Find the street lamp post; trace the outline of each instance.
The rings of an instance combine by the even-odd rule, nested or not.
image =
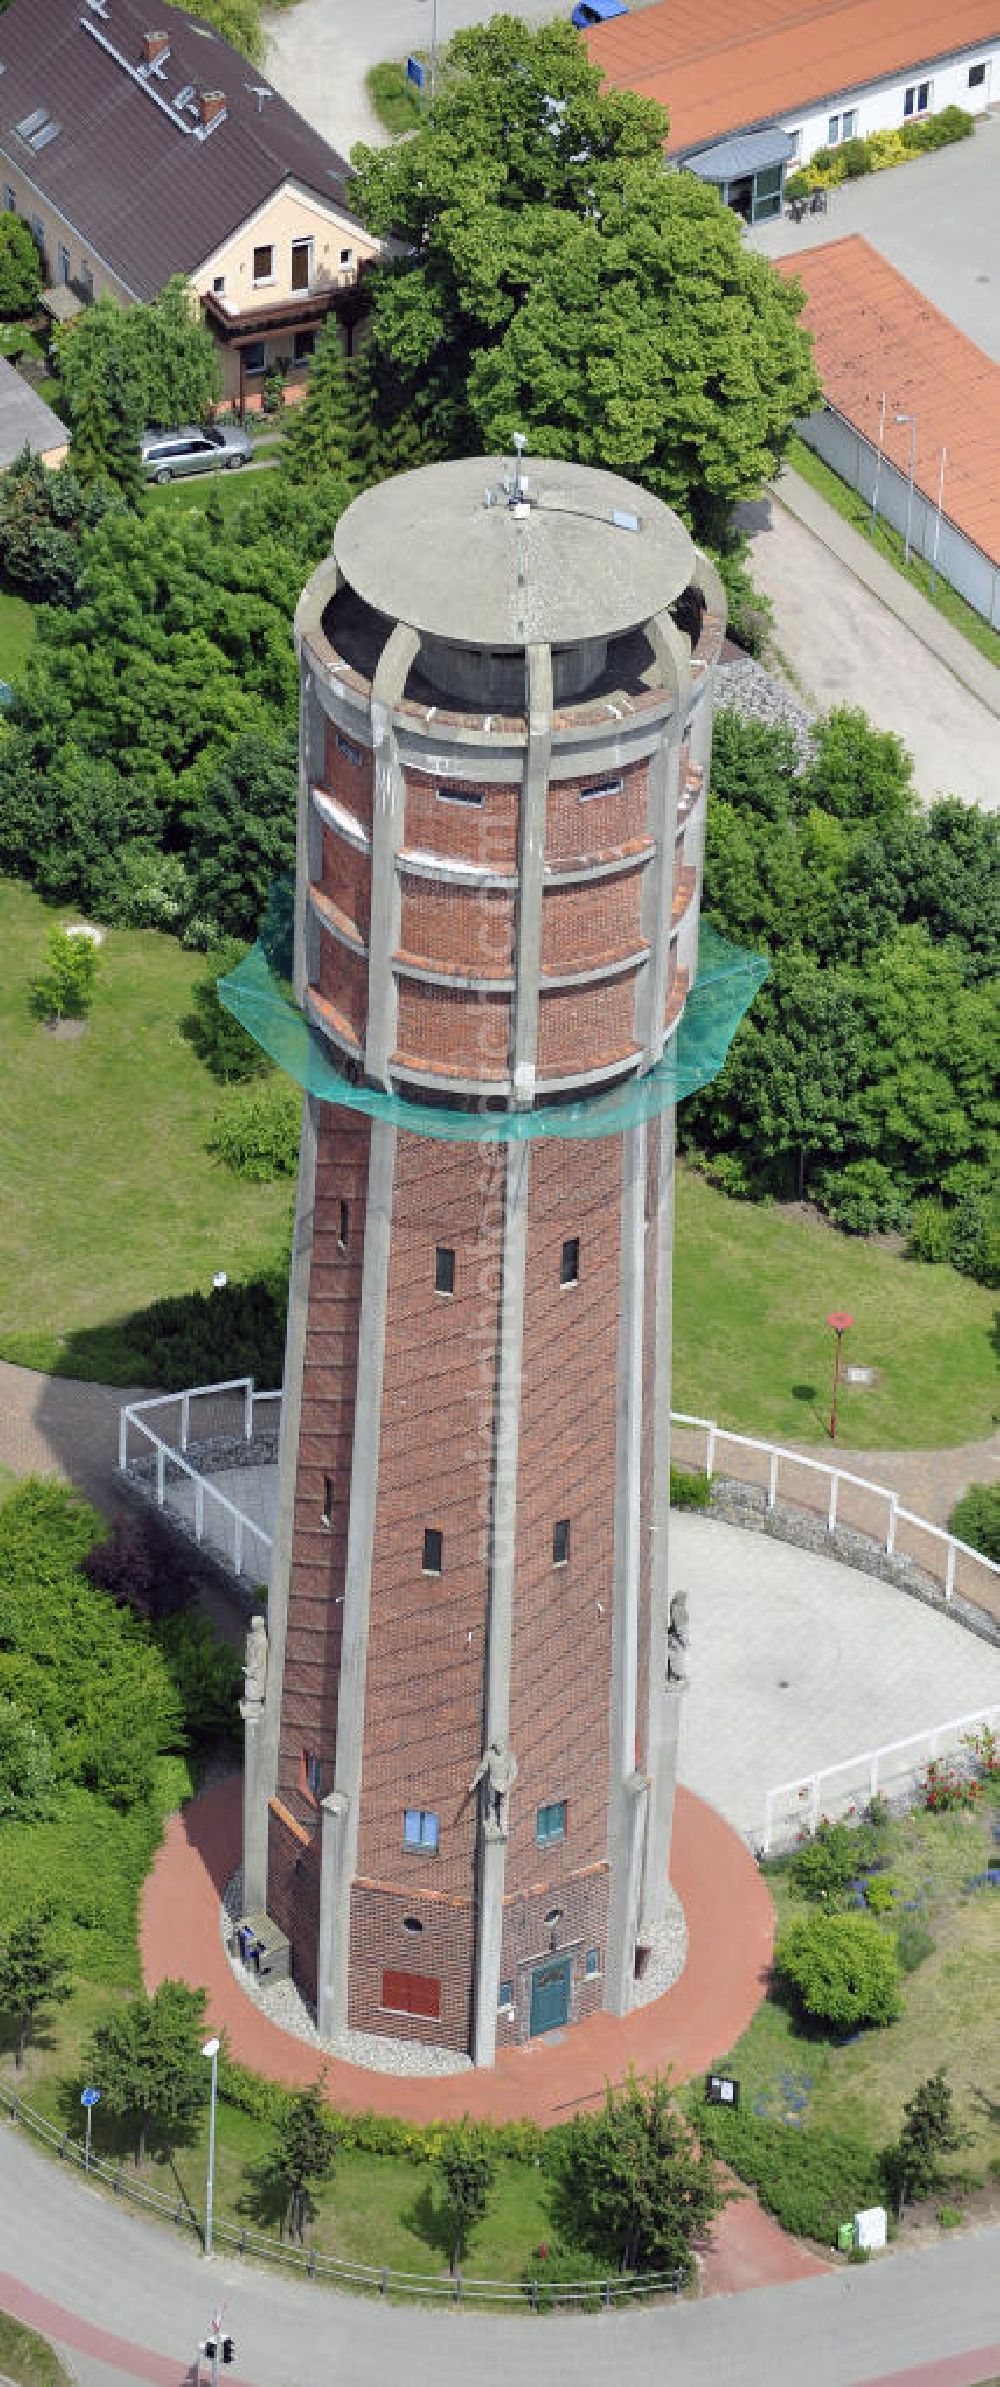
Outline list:
[[[895,421],[897,425],[908,424],[910,428],[908,482],[905,544],[904,553],[904,565],[908,566],[911,555],[912,516],[914,495],[915,460],[917,418],[914,413],[896,412]]]
[[[837,1433],[838,1409],[843,1335],[853,1324],[853,1316],[843,1311],[839,1311],[830,1314],[827,1319],[828,1326],[835,1332],[835,1351],[832,1406],[829,1430],[831,1440],[835,1440]]]
[[[206,2257],[211,2256],[213,2243],[213,2222],[215,2143],[219,2040],[216,2036],[205,2043],[202,2049],[203,2056],[211,2061],[211,2084],[208,2158],[207,2166],[204,2251]]]

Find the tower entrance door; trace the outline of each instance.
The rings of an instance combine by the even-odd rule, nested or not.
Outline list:
[[[569,2020],[571,1960],[567,1957],[544,1964],[533,1971],[531,1981],[530,2035],[534,2037],[561,2027]]]

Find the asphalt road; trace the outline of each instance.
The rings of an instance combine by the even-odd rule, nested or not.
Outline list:
[[[81,2387],[104,2387],[123,2375],[164,2387],[182,2387],[219,2301],[238,2347],[232,2387],[380,2387],[404,2379],[407,2387],[498,2387],[514,2375],[520,2387],[601,2387],[614,2374],[639,2387],[771,2387],[777,2377],[800,2387],[861,2387],[912,2371],[914,2386],[961,2387],[1000,2370],[1000,2230],[984,2231],[858,2269],[837,2271],[786,2289],[607,2316],[491,2317],[381,2306],[222,2261],[205,2264],[190,2244],[127,2213],[39,2154],[10,2124],[0,2129],[0,2304],[17,2305],[16,2281],[51,2308],[22,2302],[22,2313],[65,2345]]]

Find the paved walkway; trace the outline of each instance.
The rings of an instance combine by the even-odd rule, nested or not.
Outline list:
[[[220,1895],[241,1854],[241,1778],[234,1775],[209,1789],[171,1821],[142,1895],[140,1934],[144,1978],[151,1989],[164,1977],[180,1977],[207,1988],[212,2028],[225,2029],[235,2058],[292,2086],[308,2084],[324,2065],[331,2100],[340,2107],[396,2113],[416,2121],[458,2118],[464,2113],[498,2119],[532,2117],[545,2126],[602,2097],[607,2083],[625,2080],[630,2065],[643,2072],[671,2068],[680,2078],[696,2074],[728,2050],[752,2017],[763,1995],[772,1947],[773,1913],[769,1893],[746,1848],[712,1808],[682,1790],[678,1797],[671,1871],[688,1925],[688,1959],[681,1980],[663,1997],[625,2019],[596,2014],[562,2036],[501,2053],[494,2071],[417,2079],[377,2074],[328,2056],[282,2031],[243,1996],[222,1945],[219,1917]]]
[[[750,541],[753,580],[773,606],[775,644],[791,689],[812,713],[840,706],[860,706],[879,728],[899,735],[914,759],[914,784],[925,803],[949,792],[994,811],[1000,801],[1000,768],[997,761],[1000,676],[883,558],[869,551],[867,541],[798,476],[784,467],[766,498],[738,510]]]

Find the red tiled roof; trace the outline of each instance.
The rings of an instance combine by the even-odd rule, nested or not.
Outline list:
[[[783,276],[800,280],[808,296],[801,322],[812,332],[817,367],[829,402],[873,444],[877,443],[882,395],[887,398],[884,453],[905,475],[909,467],[910,425],[895,423],[896,413],[916,416],[915,484],[936,504],[942,446],[947,450],[943,511],[994,561],[1000,561],[1000,368],[859,236],[855,235],[776,262]]]
[[[657,99],[670,113],[669,153],[685,152],[713,140],[966,49],[1000,39],[1000,0],[754,0],[753,27],[748,26],[746,0],[656,0],[656,4],[593,29],[586,37],[590,54],[611,83]]]

